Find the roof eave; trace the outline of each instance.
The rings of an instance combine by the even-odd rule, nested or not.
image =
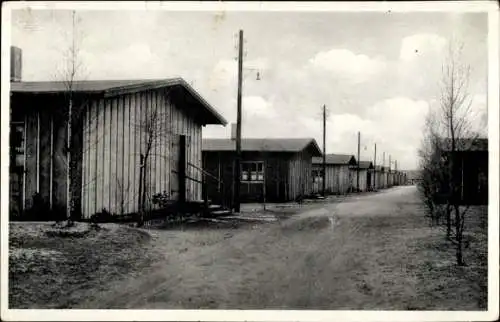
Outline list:
[[[313,157],[322,157],[323,155],[323,154],[320,149],[315,139],[311,139],[306,147],[306,148],[312,145],[314,149],[313,153],[312,154]]]
[[[210,104],[193,88],[183,79],[180,79],[180,82],[183,87],[196,99],[200,102],[203,107],[214,117],[214,121],[210,123],[209,122],[209,121],[205,123],[206,125],[210,124],[217,125],[221,125],[225,126],[229,123],[228,122],[223,116],[216,111],[214,107]]]

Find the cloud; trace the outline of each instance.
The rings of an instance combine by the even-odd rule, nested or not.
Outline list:
[[[435,34],[427,34],[417,34],[403,38],[401,45],[400,52],[400,59],[405,62],[411,62],[424,56],[435,54],[440,55],[445,47],[447,42],[446,39]]]
[[[386,164],[388,164],[388,156],[392,154],[392,160],[398,160],[399,168],[406,167],[411,168],[417,166],[417,150],[421,141],[421,135],[426,115],[429,109],[429,102],[422,100],[415,100],[405,97],[395,97],[382,100],[368,107],[367,112],[364,118],[359,118],[356,116],[339,116],[335,123],[344,130],[343,139],[351,142],[355,142],[355,132],[358,128],[361,133],[361,158],[367,160],[373,160],[373,147],[376,142],[378,149],[377,163],[381,165],[382,159],[382,153],[386,151]]]
[[[215,91],[219,91],[223,87],[231,86],[232,85],[236,85],[237,80],[238,64],[236,60],[225,59],[217,62],[209,76],[208,82],[211,89]],[[248,78],[248,75],[252,73],[261,72],[269,69],[269,60],[266,58],[260,57],[252,60],[244,61],[243,70],[243,76]]]
[[[242,99],[244,114],[249,117],[272,118],[274,118],[278,116],[276,112],[271,103],[267,102],[263,97],[257,96],[247,96]]]
[[[148,44],[144,43],[133,43],[124,48],[100,53],[88,52],[83,51],[80,53],[83,65],[90,75],[87,76],[91,79],[123,79],[130,78],[134,79],[147,78],[161,78],[166,76],[165,70],[169,70],[168,77],[174,77],[175,70],[169,62],[161,59],[153,52]],[[129,62],[133,59],[133,63]]]
[[[209,84],[210,88],[214,91],[218,91],[220,87],[226,86],[232,83],[236,83],[237,79],[237,62],[234,60],[221,60],[214,66],[212,71],[209,76]]]
[[[368,109],[367,117],[377,124],[378,139],[382,141],[389,142],[391,145],[401,147],[405,145],[412,144],[418,145],[420,139],[420,135],[425,117],[429,110],[429,102],[421,100],[414,100],[404,97],[394,97],[376,103]]]
[[[356,54],[349,50],[345,49],[330,49],[332,50],[318,52],[315,56],[310,59],[309,62],[314,69],[330,72],[334,72],[336,77],[344,78],[354,83],[363,82],[369,79],[374,75],[384,70],[386,66],[386,64],[382,59],[372,58],[362,54]]]
[[[486,94],[475,94],[471,99],[471,115],[470,120],[471,130],[475,131],[482,135],[486,136],[488,132],[488,113],[487,98]]]

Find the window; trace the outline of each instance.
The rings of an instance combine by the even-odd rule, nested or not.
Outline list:
[[[312,172],[313,182],[321,182],[323,178],[323,170],[321,169],[313,169]]]
[[[12,165],[16,167],[24,167],[24,142],[25,138],[24,129],[24,122],[16,122],[11,124],[11,128],[10,141],[11,149]]]
[[[260,182],[264,181],[264,162],[262,161],[253,161],[251,162],[242,162],[241,165],[241,181],[250,182]]]

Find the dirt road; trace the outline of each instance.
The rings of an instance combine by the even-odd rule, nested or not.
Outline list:
[[[178,231],[153,231],[156,237],[151,249],[160,253],[162,257],[155,266],[137,276],[110,286],[109,291],[97,294],[79,306],[89,308],[215,309],[421,309],[429,308],[434,304],[441,308],[454,306],[453,300],[443,299],[438,304],[420,286],[424,278],[418,274],[422,261],[422,252],[417,246],[417,242],[428,237],[428,229],[418,211],[419,204],[416,188],[411,186],[394,188],[382,192],[352,197],[341,203],[328,203],[308,209],[285,220],[248,226],[235,229],[205,229]],[[471,301],[469,305],[475,306],[477,302]],[[416,300],[420,296],[423,301]]]

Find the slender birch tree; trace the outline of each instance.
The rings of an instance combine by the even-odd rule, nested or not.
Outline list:
[[[71,27],[69,33],[69,44],[63,51],[63,61],[57,78],[62,81],[64,89],[64,108],[58,111],[62,119],[67,125],[67,129],[65,144],[65,155],[66,179],[67,184],[66,189],[66,217],[70,226],[78,216],[79,209],[77,209],[76,204],[76,187],[81,184],[81,177],[78,172],[79,160],[83,153],[78,145],[81,138],[80,130],[83,131],[82,117],[88,102],[86,98],[76,92],[77,88],[77,81],[82,80],[84,76],[85,69],[81,57],[81,44],[83,40],[83,34],[79,27],[81,21],[74,10],[71,13]]]
[[[462,205],[463,195],[463,186],[461,168],[458,157],[458,153],[469,150],[477,143],[478,135],[471,126],[475,116],[471,108],[472,102],[469,91],[470,66],[462,61],[463,44],[450,42],[447,59],[442,68],[442,76],[440,84],[440,103],[439,107],[429,112],[424,132],[424,139],[420,150],[422,181],[420,188],[426,205],[433,222],[440,222],[444,215],[446,222],[446,236],[456,248],[456,260],[458,265],[466,265],[463,256],[464,230],[466,218],[469,206]]]
[[[139,131],[141,138],[139,166],[140,170],[139,174],[139,211],[137,225],[142,226],[144,222],[144,216],[148,210],[146,206],[147,199],[151,199],[152,195],[151,176],[152,175],[151,168],[151,157],[163,159],[162,162],[168,161],[175,162],[175,160],[164,160],[169,157],[157,152],[158,148],[166,145],[172,135],[169,121],[165,106],[161,106],[153,103],[152,106],[143,106],[141,110],[145,110],[142,117],[136,124],[136,130]],[[163,94],[168,101],[171,90],[167,89]]]

